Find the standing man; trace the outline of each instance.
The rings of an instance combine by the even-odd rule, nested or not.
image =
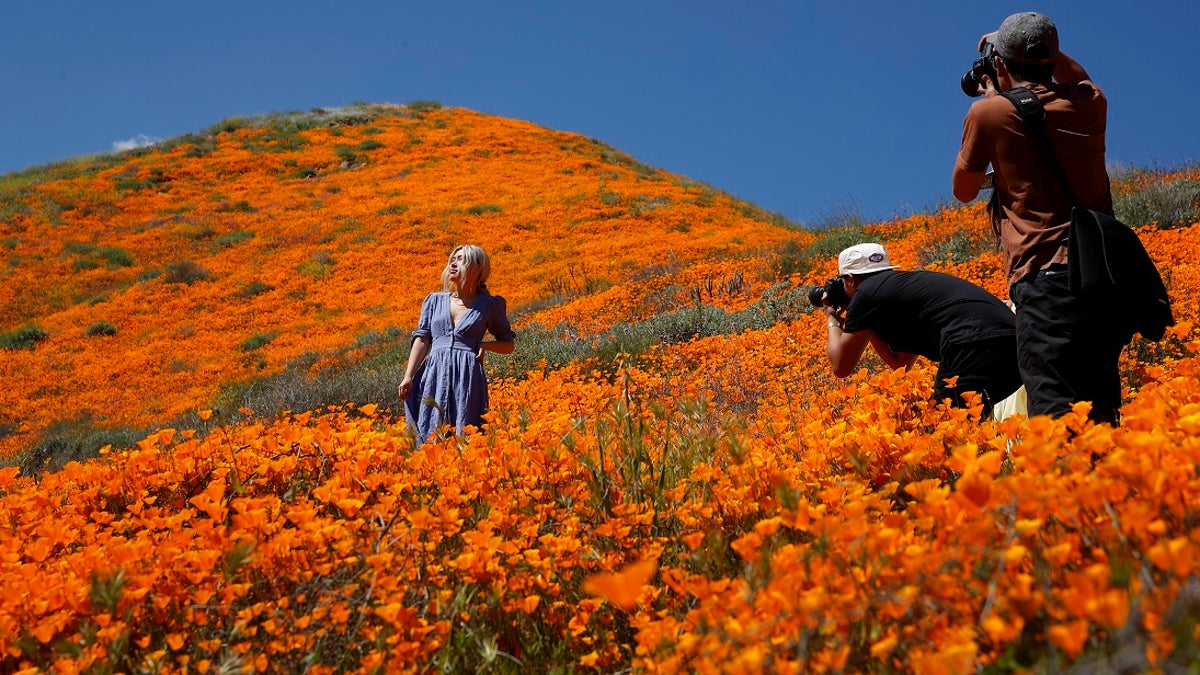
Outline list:
[[[876,243],[862,243],[843,250],[838,257],[838,271],[849,302],[845,308],[832,307],[827,294],[823,304],[827,317],[827,353],[835,376],[845,377],[853,372],[869,342],[885,364],[894,369],[911,365],[919,355],[939,364],[934,389],[936,399],[950,398],[955,406],[964,406],[963,392],[972,391],[982,394],[986,417],[994,405],[1014,393],[1021,385],[1016,360],[1014,317],[1008,306],[981,287],[953,276],[933,271],[896,271],[883,247]],[[841,309],[845,310],[844,319],[838,319]],[[955,379],[953,387],[946,382]]]
[[[1118,362],[1126,338],[1114,329],[1111,312],[1096,300],[1070,292],[1067,270],[1067,238],[1073,205],[1112,215],[1113,206],[1105,164],[1106,98],[1081,65],[1060,50],[1056,26],[1046,15],[1025,11],[1006,18],[997,32],[985,35],[978,45],[982,53],[986,42],[993,44],[995,81],[985,74],[980,88],[985,96],[972,104],[966,116],[961,146],[952,175],[954,197],[966,203],[978,197],[989,163],[994,171],[994,194],[990,206],[993,228],[1001,242],[1011,297],[1016,306],[1016,334],[1020,372],[1027,390],[1029,414],[1063,415],[1078,401],[1092,401],[1091,419],[1117,424],[1122,393]],[[997,92],[1024,86],[1037,96],[1045,110],[1044,128],[1077,201],[1073,204],[1043,144],[1022,119],[1013,103]]]

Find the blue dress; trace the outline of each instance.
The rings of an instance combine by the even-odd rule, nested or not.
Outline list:
[[[482,364],[475,358],[486,333],[491,333],[495,339],[503,341],[515,339],[506,311],[506,304],[503,297],[480,292],[455,326],[452,322],[450,312],[450,295],[447,291],[428,294],[423,303],[417,329],[412,333],[413,339],[424,338],[431,341],[429,353],[414,375],[412,388],[405,403],[406,420],[419,442],[424,442],[444,424],[452,424],[458,434],[467,425],[481,426],[483,413],[488,409],[487,381]]]

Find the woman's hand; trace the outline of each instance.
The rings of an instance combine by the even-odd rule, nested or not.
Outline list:
[[[398,392],[400,400],[405,400],[412,389],[412,376],[406,376],[398,388]]]
[[[475,358],[477,362],[482,363],[484,360],[485,355],[487,350],[481,345]]]

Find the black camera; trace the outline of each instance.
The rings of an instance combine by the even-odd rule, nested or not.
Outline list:
[[[960,84],[963,91],[968,97],[976,97],[982,94],[983,75],[989,76],[995,85],[997,76],[994,64],[995,48],[992,42],[988,41],[983,44],[979,57],[972,64],[971,69],[962,76]]]
[[[827,304],[840,309],[849,306],[850,299],[846,292],[843,280],[840,276],[834,276],[823,285],[812,288],[808,294],[808,300],[813,307],[820,308]]]

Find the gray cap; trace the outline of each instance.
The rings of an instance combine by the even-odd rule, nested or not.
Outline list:
[[[1001,25],[995,38],[997,52],[1004,59],[1020,63],[1033,64],[1046,64],[1055,62],[1059,52],[1059,40],[1056,26],[1049,17],[1035,12],[1022,12],[1008,16]]]

